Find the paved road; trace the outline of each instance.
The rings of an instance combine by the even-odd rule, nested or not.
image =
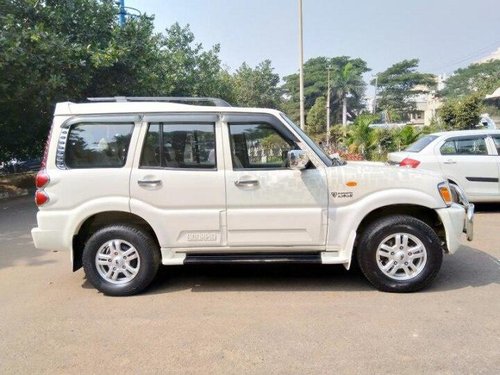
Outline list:
[[[454,374],[500,374],[500,206],[483,206],[476,218],[476,239],[468,249],[446,257],[440,274],[430,289],[414,294],[387,294],[372,289],[359,274],[346,272],[339,266],[178,267],[162,269],[153,287],[143,295],[126,298],[105,297],[94,290],[86,281],[82,270],[71,274],[68,253],[34,250],[28,230],[35,224],[35,210],[29,198],[0,203],[0,373],[72,374],[125,372],[130,373],[241,374],[337,374],[404,374],[427,373]]]

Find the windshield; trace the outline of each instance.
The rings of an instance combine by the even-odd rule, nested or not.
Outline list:
[[[433,135],[428,135],[419,139],[415,142],[407,147],[404,151],[409,152],[419,152],[422,150],[438,137],[439,136]]]
[[[300,135],[302,139],[320,158],[327,166],[332,166],[333,162],[321,147],[320,147],[313,141],[296,125],[283,113],[279,113],[285,121]]]

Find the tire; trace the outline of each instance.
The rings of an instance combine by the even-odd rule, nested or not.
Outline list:
[[[160,255],[158,246],[149,234],[135,227],[127,225],[112,225],[101,229],[94,233],[86,242],[83,252],[83,267],[87,278],[94,287],[106,295],[115,296],[126,296],[139,293],[148,287],[156,275],[160,262]]]
[[[436,276],[440,269],[443,257],[443,251],[438,237],[432,228],[422,221],[410,216],[398,215],[379,219],[368,226],[362,234],[358,245],[357,256],[359,265],[363,273],[373,286],[382,291],[391,292],[415,292],[428,286]]]

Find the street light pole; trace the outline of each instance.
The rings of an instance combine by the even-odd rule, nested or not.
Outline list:
[[[123,27],[125,23],[125,17],[126,13],[125,4],[125,0],[119,0],[119,22],[121,27]]]
[[[330,90],[331,92],[330,85],[330,71],[331,67],[329,66],[327,69],[328,74],[327,83],[327,91],[326,116],[327,120],[326,129],[326,145],[329,146],[330,142]]]
[[[299,54],[300,58],[299,63],[299,84],[300,106],[300,126],[302,130],[305,130],[305,126],[304,103],[304,89],[303,54],[303,28],[302,5],[302,0],[299,0],[299,49],[300,53]]]

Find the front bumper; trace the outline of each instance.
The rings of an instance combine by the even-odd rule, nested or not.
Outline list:
[[[474,204],[470,203],[466,197],[464,192],[457,185],[453,184],[449,187],[454,191],[457,198],[457,203],[461,205],[464,209],[466,213],[466,216],[464,220],[464,225],[463,232],[466,233],[468,242],[473,240],[473,220],[475,209]]]

